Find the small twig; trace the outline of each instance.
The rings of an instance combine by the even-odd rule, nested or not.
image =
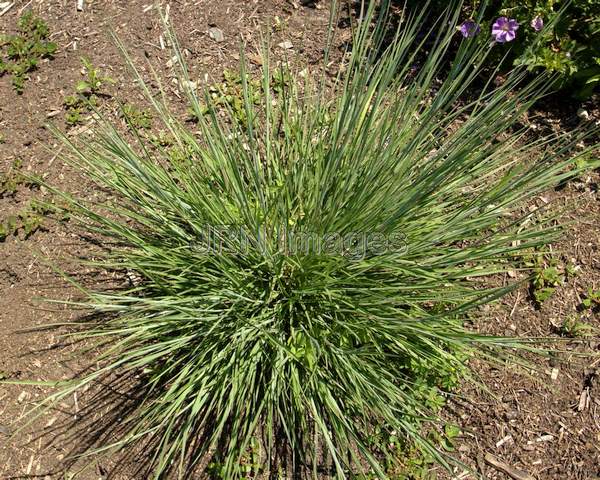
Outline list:
[[[50,160],[48,164],[48,167],[50,167],[58,157],[60,154],[62,150],[64,145],[61,145],[61,146],[56,153]]]
[[[517,297],[514,304],[509,316],[509,317],[513,317],[520,300],[520,293],[521,292],[517,291]]]
[[[577,410],[580,412],[585,410],[590,407],[589,406],[589,387],[587,387],[582,390],[579,400]]]
[[[515,468],[501,461],[492,455],[488,453],[486,453],[484,458],[487,463],[495,468],[500,471],[506,474],[515,480],[536,480],[533,476],[526,472]]]
[[[18,12],[19,18],[22,15],[24,10],[30,5],[31,5],[32,0],[29,0],[27,3],[20,8],[19,9],[19,14]]]
[[[3,10],[0,10],[0,16],[2,16],[6,13],[14,6],[14,2],[2,2],[4,3],[0,3],[0,8]]]
[[[28,2],[20,8],[18,12],[18,16],[21,16],[23,12],[32,2],[32,0],[31,0]]]

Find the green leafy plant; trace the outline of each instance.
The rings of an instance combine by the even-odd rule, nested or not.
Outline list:
[[[600,307],[600,290],[596,290],[591,287],[588,290],[586,297],[582,301],[582,306],[587,309],[597,308]]]
[[[558,78],[553,85],[553,89],[564,89],[580,99],[589,97],[600,85],[600,3],[596,0],[498,0],[487,2],[479,0],[469,0],[464,2],[465,17],[481,5],[487,5],[482,17],[478,19],[481,25],[481,35],[489,35],[492,24],[496,18],[503,16],[517,20],[519,24],[515,40],[505,45],[499,45],[489,58],[489,64],[495,66],[500,62],[504,64],[504,69],[509,69],[512,64],[523,65],[532,70],[537,71],[541,69],[557,74]],[[434,17],[448,6],[448,1],[435,0],[429,4],[430,11]],[[409,4],[421,9],[425,2],[421,0],[409,0]],[[537,31],[531,23],[537,19],[541,22]]]
[[[272,27],[273,31],[278,32],[282,32],[288,29],[289,25],[287,20],[282,20],[279,16],[275,16],[273,19]]]
[[[550,298],[555,292],[557,287],[565,283],[566,275],[565,269],[556,257],[548,254],[537,253],[525,260],[525,265],[529,268],[533,270],[533,276],[531,284],[531,290],[536,303],[540,305]]]
[[[462,433],[461,429],[456,425],[447,423],[444,426],[443,447],[448,451],[454,451],[454,442]]]
[[[154,146],[159,147],[169,147],[173,146],[174,138],[168,133],[162,130],[157,133],[149,135],[149,140]]]
[[[560,328],[560,333],[566,336],[576,338],[589,336],[593,334],[594,330],[593,326],[579,319],[578,315],[571,315],[565,318]],[[600,301],[600,295],[599,298]]]
[[[82,97],[78,95],[68,95],[63,102],[66,112],[65,121],[70,125],[75,125],[83,122],[84,116],[95,104],[95,100],[91,100],[87,101]]]
[[[122,106],[122,113],[123,117],[127,122],[131,128],[135,130],[146,129],[150,129],[152,125],[152,118],[151,114],[149,110],[143,110],[139,108],[132,104],[127,103]]]
[[[86,58],[82,56],[81,60],[83,68],[82,71],[85,78],[77,82],[75,88],[75,94],[66,96],[63,102],[66,112],[65,121],[71,126],[79,124],[83,122],[87,114],[97,108],[99,104],[99,97],[106,94],[101,90],[104,85],[116,83],[111,77],[105,76]]]
[[[207,103],[203,105],[199,112],[189,109],[192,119],[199,119],[198,115],[206,115],[210,113],[211,109],[216,107],[218,111],[231,113],[231,119],[242,126],[246,126],[248,121],[244,95],[245,90],[248,94],[251,102],[255,105],[259,105],[262,97],[262,88],[263,84],[258,80],[252,80],[248,77],[243,79],[239,74],[227,69],[223,70],[223,78],[222,82],[212,83],[207,90],[210,97]]]
[[[284,64],[283,66],[277,69],[273,72],[271,84],[271,88],[278,94],[285,94],[290,85],[294,80],[291,73],[290,69]]]
[[[422,480],[434,477],[430,473],[431,468],[435,462],[435,458],[429,453],[421,449],[391,426],[377,425],[370,429],[368,443],[371,452],[377,452],[377,456],[382,459],[386,474],[389,478],[400,479],[417,479]],[[411,365],[412,373],[415,382],[414,389],[415,394],[432,414],[436,414],[442,409],[446,402],[446,394],[454,389],[467,370],[466,363],[468,359],[465,355],[460,363],[444,365],[440,370],[432,371],[419,362],[415,362]],[[452,442],[458,434],[452,425],[446,424],[442,435],[434,429],[428,429],[427,437],[431,444],[448,452],[453,451]],[[378,478],[374,473],[370,473],[363,478]],[[421,422],[414,419],[415,427]],[[457,350],[456,354],[457,360],[461,357]],[[425,425],[423,429],[425,435]]]
[[[0,220],[0,242],[5,241],[8,236],[17,235],[21,232],[24,239],[28,238],[34,233],[43,227],[44,217],[52,212],[56,213],[60,208],[48,204],[44,204],[35,200],[31,200],[26,207],[14,214]],[[18,192],[20,187],[34,188],[40,185],[41,180],[33,176],[22,173],[22,163],[21,159],[16,159],[7,172],[0,173],[0,199],[7,197],[13,197]]]
[[[16,159],[13,163],[8,171],[0,174],[0,198],[7,196],[11,196],[15,194],[18,189],[18,186],[23,182],[23,178],[20,171],[22,165],[22,161],[20,159]]]
[[[31,208],[21,211],[18,215],[20,225],[16,228],[22,230],[25,239],[29,238],[32,234],[43,228],[44,217],[38,213],[35,209]]]
[[[114,84],[115,80],[101,73],[99,69],[94,66],[88,58],[82,56],[81,61],[83,66],[83,70],[85,78],[77,82],[76,87],[77,92],[86,96],[87,97],[94,95],[99,95],[103,86],[107,84]]]
[[[575,90],[576,96],[581,98],[588,97],[599,84],[600,71],[600,4],[595,0],[574,0],[567,2],[560,0],[530,0],[526,2],[519,2],[515,0],[502,0],[498,13],[521,19],[521,34],[515,49],[515,62],[533,69],[540,68],[560,74],[561,78],[557,85],[558,88],[569,87]],[[536,32],[529,24],[535,17],[543,18],[546,23],[554,21],[560,11],[561,15],[551,29]]]
[[[21,16],[18,21],[18,35],[0,35],[0,46],[1,50],[0,61],[0,76],[9,73],[12,77],[12,84],[15,90],[19,94],[23,93],[25,81],[29,73],[37,68],[40,59],[50,57],[56,52],[57,46],[54,42],[48,41],[49,31],[47,24],[41,19],[34,16],[32,12],[28,11]]]
[[[112,448],[120,449],[147,439],[152,449],[148,478],[164,478],[170,471],[185,479],[216,451],[219,475],[231,479],[247,476],[242,460],[255,441],[260,442],[266,468],[272,464],[276,445],[285,447],[292,467],[311,477],[326,455],[337,479],[366,474],[387,479],[387,456],[372,448],[372,436],[379,430],[394,434],[426,457],[449,468],[449,456],[428,433],[428,422],[443,403],[443,386],[448,378],[469,380],[468,358],[508,361],[520,345],[519,340],[485,336],[463,328],[463,318],[512,289],[477,281],[514,268],[513,257],[546,244],[561,232],[551,220],[532,224],[521,203],[581,172],[574,162],[589,152],[575,147],[589,136],[582,130],[533,140],[514,124],[549,87],[545,76],[524,84],[527,73],[517,68],[501,86],[491,82],[469,102],[458,101],[480,74],[491,47],[486,38],[461,41],[448,71],[441,61],[452,49],[459,12],[441,17],[425,63],[414,73],[414,60],[431,36],[422,34],[422,17],[410,18],[390,33],[386,3],[369,2],[355,34],[348,60],[331,86],[328,72],[302,78],[290,66],[290,81],[278,82],[276,91],[266,46],[261,65],[260,89],[249,74],[243,55],[233,100],[210,88],[200,93],[193,87],[176,37],[167,29],[180,69],[180,79],[197,122],[192,131],[139,76],[135,78],[175,143],[167,149],[138,136],[135,144],[101,115],[90,135],[75,141],[63,137],[72,162],[101,192],[109,192],[105,201],[88,200],[57,191],[83,229],[105,239],[110,252],[85,264],[135,276],[130,288],[94,291],[79,286],[86,296],[74,304],[96,313],[79,334],[111,345],[88,374],[62,386],[45,404],[55,403],[99,379],[124,370],[135,374],[143,385],[143,399],[128,410]],[[115,40],[134,71],[139,73],[119,39]],[[505,132],[512,132],[504,142],[494,141]]]
[[[5,241],[7,237],[19,235],[24,241],[36,232],[44,228],[44,220],[51,210],[36,201],[30,201],[26,207],[22,209],[14,215],[8,216],[5,220],[0,222],[0,241]]]
[[[260,475],[264,470],[261,457],[261,446],[259,441],[255,438],[253,438],[250,445],[240,459],[240,462],[238,466],[239,476],[239,480],[249,480],[253,478],[259,478]],[[214,460],[207,466],[207,473],[214,479],[225,479],[229,478],[225,464],[218,461],[218,460]]]
[[[0,172],[0,199],[7,196],[15,196],[20,186],[31,188],[39,185],[39,181],[30,176],[23,174],[22,169],[22,159],[17,158],[6,172]]]

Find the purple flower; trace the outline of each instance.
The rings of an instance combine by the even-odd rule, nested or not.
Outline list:
[[[544,26],[544,22],[541,16],[537,15],[539,16],[534,17],[530,24],[533,29],[537,32],[541,31],[542,30]]]
[[[516,38],[516,32],[519,27],[519,23],[514,19],[509,19],[506,17],[499,17],[494,23],[492,27],[492,35],[497,43],[504,43],[512,41]]]
[[[480,27],[477,23],[472,20],[466,20],[460,25],[459,30],[463,37],[470,38],[476,36],[480,31]]]

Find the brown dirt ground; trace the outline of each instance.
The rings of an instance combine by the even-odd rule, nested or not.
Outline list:
[[[510,478],[484,462],[486,452],[510,465],[526,471],[538,479],[600,479],[600,359],[592,357],[576,357],[575,352],[600,353],[600,338],[592,337],[580,342],[572,341],[561,346],[566,352],[536,362],[542,370],[529,378],[508,368],[476,367],[491,392],[485,393],[467,387],[449,402],[448,420],[461,424],[463,434],[456,443],[461,460],[490,479]],[[177,104],[176,91],[168,82],[175,76],[167,64],[170,55],[160,47],[161,25],[151,0],[86,0],[84,12],[75,11],[76,0],[21,0],[0,19],[0,32],[13,31],[20,12],[30,8],[47,21],[59,50],[54,59],[42,62],[19,97],[11,88],[9,76],[0,77],[0,132],[6,139],[0,146],[0,171],[7,170],[15,159],[22,158],[24,170],[41,175],[54,185],[82,195],[94,195],[58,157],[58,143],[44,126],[50,119],[65,130],[63,99],[74,91],[74,83],[81,78],[80,56],[90,57],[92,63],[117,81],[106,89],[111,96],[103,100],[103,109],[113,115],[117,102],[142,103],[108,34],[109,27],[115,30],[137,60],[147,58],[165,81]],[[57,380],[71,377],[93,354],[83,355],[56,328],[32,333],[25,330],[77,319],[78,312],[36,301],[37,297],[71,298],[74,293],[44,259],[50,259],[57,267],[69,271],[68,257],[90,251],[90,246],[65,222],[46,221],[44,229],[27,238],[11,237],[0,244],[0,374],[13,379]],[[247,41],[251,52],[260,46],[260,30],[277,17],[282,26],[273,32],[273,49],[282,41],[292,41],[292,53],[314,64],[322,59],[329,14],[326,7],[302,6],[291,0],[176,0],[162,1],[189,53],[192,78],[216,77],[227,67],[234,67],[239,59],[239,35]],[[600,328],[600,315],[577,310],[588,287],[600,288],[600,212],[599,175],[593,174],[535,201],[562,204],[576,200],[578,207],[566,215],[578,221],[554,248],[560,258],[580,266],[580,272],[537,310],[525,287],[507,298],[474,326],[484,332],[536,336],[557,336],[556,326],[572,314]],[[49,391],[43,388],[0,384],[0,478],[67,478],[59,465],[81,439],[57,434],[52,426],[78,418],[85,409],[85,396],[66,401],[14,436],[8,435],[23,422],[23,414]],[[547,109],[537,120],[542,128],[566,128],[578,122],[575,103]],[[14,197],[0,198],[0,220],[20,210],[33,198],[45,198],[46,191],[22,186]],[[115,464],[110,460],[102,460],[78,476],[84,480],[106,478]],[[135,473],[136,458],[132,458],[115,478],[131,479],[146,478]],[[206,32],[213,26],[222,30],[226,40],[217,44]],[[475,478],[457,469],[455,478]],[[593,106],[586,106],[592,115],[599,113]]]

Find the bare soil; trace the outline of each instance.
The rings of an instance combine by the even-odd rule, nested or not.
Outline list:
[[[486,453],[539,479],[600,479],[600,358],[600,338],[593,336],[559,344],[563,351],[548,358],[532,357],[540,369],[529,376],[510,368],[494,368],[481,364],[476,369],[489,392],[466,387],[450,400],[446,414],[449,422],[460,423],[463,433],[455,443],[459,457],[474,470],[491,479],[508,479],[507,475],[485,461]],[[64,98],[74,92],[75,83],[82,78],[80,57],[84,56],[117,82],[106,87],[102,109],[116,118],[118,102],[144,105],[108,32],[113,29],[143,66],[146,59],[158,72],[175,104],[179,106],[168,49],[162,48],[160,19],[150,0],[86,0],[83,11],[76,11],[76,0],[20,0],[0,20],[0,32],[13,32],[21,12],[29,9],[48,22],[53,39],[60,47],[53,60],[44,60],[25,85],[23,96],[13,92],[9,76],[0,77],[0,132],[6,141],[0,145],[0,171],[7,171],[16,159],[22,159],[24,171],[42,176],[54,186],[87,196],[95,195],[59,157],[59,144],[45,126],[49,122],[72,135],[83,127],[69,128],[65,122]],[[0,243],[0,376],[10,379],[52,381],[70,378],[93,358],[94,350],[85,354],[64,334],[67,328],[39,328],[78,319],[81,313],[62,305],[38,301],[39,297],[69,299],[77,295],[56,270],[73,271],[71,258],[95,249],[66,221],[46,219],[42,228],[26,239],[22,232]],[[270,24],[274,54],[296,56],[315,65],[322,60],[329,18],[326,1],[314,4],[288,0],[173,0],[162,1],[188,53],[192,79],[219,78],[224,68],[235,68],[239,60],[239,38],[247,42],[249,54],[258,52],[265,26]],[[539,308],[525,285],[497,306],[489,310],[473,327],[487,333],[562,338],[558,327],[570,314],[600,329],[599,313],[579,308],[588,287],[600,289],[600,175],[594,173],[535,200],[560,205],[574,204],[565,217],[576,221],[553,250],[561,261],[574,263],[580,271]],[[64,458],[81,447],[82,438],[57,428],[90,413],[86,406],[86,395],[70,399],[11,436],[23,424],[25,412],[52,390],[46,387],[2,384],[0,388],[0,478],[67,478],[78,469],[64,470]],[[540,130],[569,128],[581,121],[576,112],[582,105],[594,119],[600,114],[593,103],[580,104],[569,100],[548,104],[529,119],[540,124]],[[144,479],[135,467],[141,460],[133,455],[118,468],[111,458],[94,463],[77,477],[85,480],[105,478]],[[0,197],[0,221],[23,210],[33,198],[48,198],[46,190],[21,185],[15,195]],[[207,33],[217,27],[225,37],[219,43]],[[475,478],[472,473],[458,469],[455,478]],[[106,412],[90,412],[98,422]]]

